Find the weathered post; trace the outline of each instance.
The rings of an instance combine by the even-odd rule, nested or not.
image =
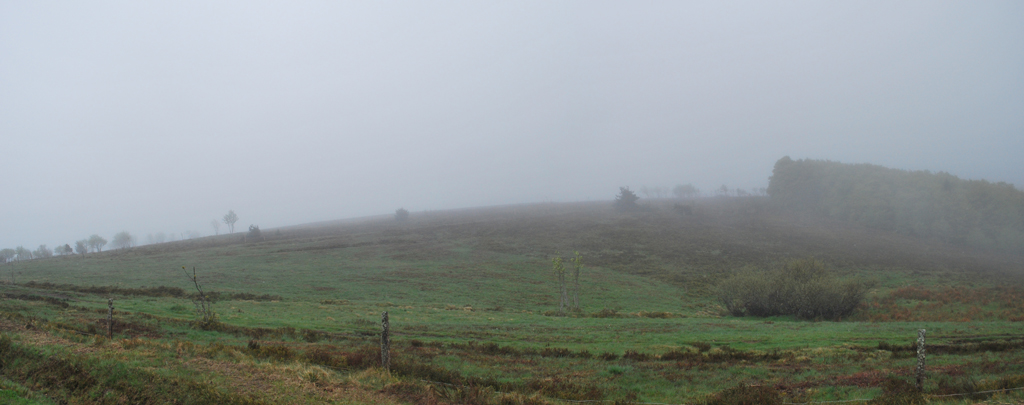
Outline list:
[[[925,338],[926,330],[921,328],[918,332],[917,346],[917,359],[918,359],[916,371],[916,384],[918,391],[923,391],[923,385],[925,369]]]
[[[389,319],[387,310],[382,313],[382,323],[381,346],[381,363],[382,367],[385,371],[389,371],[390,363],[390,352]]]
[[[112,339],[113,312],[113,300],[111,297],[108,301],[108,326],[107,330],[108,334],[108,339]]]

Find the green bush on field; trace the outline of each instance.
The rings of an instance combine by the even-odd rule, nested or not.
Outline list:
[[[748,315],[762,317],[785,315],[793,315],[803,319],[823,319],[834,320],[851,315],[863,299],[870,287],[869,283],[853,281],[840,281],[832,273],[827,270],[823,262],[813,259],[802,259],[791,261],[780,267],[766,271],[747,271],[733,276],[720,283],[718,289],[719,300],[733,316]]]

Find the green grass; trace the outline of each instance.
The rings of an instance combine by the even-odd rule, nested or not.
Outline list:
[[[4,377],[0,377],[0,403],[15,405],[49,405],[56,404],[52,400],[42,395],[37,394],[20,384]]]
[[[928,330],[928,343],[961,351],[932,354],[926,389],[937,393],[965,374],[986,382],[1024,374],[1024,352],[1018,346],[1024,307],[1017,304],[1022,257],[970,250],[854,226],[774,212],[759,198],[697,202],[692,215],[680,215],[668,205],[653,204],[637,213],[617,213],[600,204],[546,204],[411,215],[403,224],[384,219],[265,231],[266,241],[245,244],[235,234],[79,256],[30,261],[0,266],[0,275],[14,270],[18,285],[4,285],[0,310],[27,350],[56,350],[60,343],[39,343],[38,332],[83,348],[75,356],[90,367],[122,366],[127,375],[141,370],[183,383],[210,384],[214,392],[231,393],[231,386],[255,379],[261,381],[254,398],[271,402],[285,398],[294,403],[336,403],[415,402],[424,399],[425,386],[403,394],[404,386],[435,378],[528,396],[667,402],[697,401],[741,383],[776,386],[789,399],[830,400],[877,396],[889,373],[906,377],[915,360],[901,351],[879,350],[880,344],[907,346],[921,328]],[[839,322],[799,321],[791,317],[743,318],[726,317],[713,296],[714,284],[731,273],[811,256],[824,261],[841,276],[877,281],[864,307],[850,319]],[[205,290],[223,293],[214,307],[224,327],[207,331],[189,324],[195,317],[189,297],[131,295],[143,287],[174,287],[193,292],[181,268],[195,269]],[[549,259],[579,250],[586,264],[581,281],[581,315],[566,317],[549,316],[557,307],[557,287]],[[398,372],[382,380],[364,369],[373,362],[382,311],[389,311]],[[0,395],[17,391],[19,400],[70,395],[83,403],[105,403],[103,399],[11,378]],[[107,295],[82,292],[88,286],[117,286],[115,342],[104,342]],[[319,378],[302,353],[325,349],[346,365]],[[263,345],[288,347],[292,357],[267,357],[246,347],[256,336]],[[967,349],[964,339],[1009,345],[997,353]],[[233,293],[276,296],[281,299],[242,300],[226,298]],[[299,377],[273,381],[290,367]],[[943,300],[952,285],[961,298]],[[253,377],[241,378],[233,368],[244,367]],[[116,353],[114,363],[102,363],[103,354]],[[44,288],[26,286],[28,281],[57,285]],[[593,317],[613,309],[621,317]],[[597,356],[611,352],[614,361]]]

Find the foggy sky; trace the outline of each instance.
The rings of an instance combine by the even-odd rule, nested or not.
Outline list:
[[[238,231],[256,223],[264,228],[359,216],[486,205],[613,198],[619,186],[663,186],[692,183],[703,189],[766,187],[773,163],[782,156],[877,164],[904,169],[946,171],[961,177],[1024,184],[1024,2],[1003,2],[571,2],[53,2],[0,2],[0,172],[3,176],[0,248],[71,243],[95,233],[108,238],[125,229],[143,242],[148,233],[214,232],[208,223],[232,209],[239,215]]]

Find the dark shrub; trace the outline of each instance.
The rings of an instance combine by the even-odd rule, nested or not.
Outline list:
[[[649,355],[645,353],[641,353],[633,350],[626,350],[622,357],[622,358],[637,361],[646,361],[650,359]]]
[[[616,196],[615,203],[615,207],[620,210],[631,210],[637,208],[637,204],[636,201],[639,200],[639,197],[627,187],[620,187],[620,193]]]
[[[249,230],[246,236],[246,240],[260,240],[261,238],[261,232],[258,226],[256,225],[250,225]]]
[[[922,393],[918,391],[914,385],[908,382],[898,378],[890,376],[882,386],[883,391],[882,395],[867,403],[875,405],[911,405],[926,404],[925,399]]]
[[[395,215],[395,220],[401,222],[408,220],[409,216],[409,211],[403,208],[400,208],[396,210]]]
[[[572,357],[572,353],[569,349],[563,348],[545,348],[541,350],[540,355],[543,357]]]
[[[782,400],[778,391],[772,387],[766,386],[751,386],[742,385],[728,389],[712,396],[706,403],[708,405],[775,405],[782,404]]]
[[[588,316],[596,318],[617,318],[622,316],[616,311],[618,310],[605,308],[593,313]]]
[[[689,359],[696,355],[689,352],[683,352],[676,350],[672,350],[661,355],[660,358],[661,360],[670,361],[677,361]]]
[[[347,358],[344,356],[338,356],[322,348],[313,348],[304,353],[303,358],[310,363],[335,368],[343,367],[347,365]]]
[[[692,346],[697,349],[701,353],[709,351],[712,347],[711,344],[704,342],[697,341],[693,342],[690,342],[689,345]]]
[[[655,311],[641,311],[637,314],[641,317],[660,319],[665,319],[670,318],[673,316],[671,312]]]
[[[793,260],[778,268],[766,271],[748,271],[729,278],[720,283],[718,290],[719,300],[733,316],[749,315],[763,317],[783,315],[793,315],[803,319],[824,319],[835,320],[851,315],[864,297],[870,287],[868,283],[852,281],[839,281],[831,272],[827,271],[823,262],[813,259]]]
[[[259,358],[267,358],[282,361],[294,360],[295,356],[294,352],[286,346],[278,345],[262,345],[255,341],[251,341],[247,348],[250,354]]]
[[[326,334],[323,332],[314,330],[302,329],[303,340],[310,343],[314,343],[318,342],[324,338]]]

